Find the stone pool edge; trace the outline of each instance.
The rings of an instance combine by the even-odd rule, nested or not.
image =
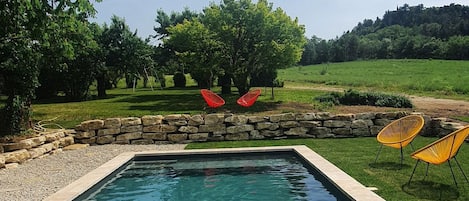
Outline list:
[[[329,180],[334,185],[353,200],[381,201],[385,200],[382,198],[331,163],[304,145],[300,145],[296,146],[285,146],[263,147],[237,148],[210,149],[190,150],[156,151],[132,152],[127,152],[121,154],[80,178],[43,200],[46,201],[71,201],[84,193],[103,179],[137,156],[175,155],[206,154],[212,154],[254,152],[290,151],[294,151],[321,174]]]

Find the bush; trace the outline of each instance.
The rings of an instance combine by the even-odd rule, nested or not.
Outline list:
[[[176,72],[173,77],[173,79],[175,87],[182,87],[182,88],[186,86],[186,79],[185,75],[181,72]]]
[[[344,105],[366,105],[382,107],[407,108],[412,108],[413,106],[410,100],[404,96],[387,94],[375,92],[361,92],[349,89],[343,93],[334,92],[321,96],[314,98],[318,101],[322,103],[331,103],[337,105],[341,104]]]

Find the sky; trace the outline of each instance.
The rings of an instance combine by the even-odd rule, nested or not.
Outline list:
[[[310,39],[313,35],[326,40],[339,37],[345,32],[354,28],[357,24],[365,19],[370,19],[375,20],[377,17],[382,18],[386,11],[394,11],[398,7],[407,3],[411,6],[422,4],[426,7],[443,6],[453,3],[469,6],[468,0],[267,0],[272,3],[274,8],[280,7],[293,19],[297,17],[300,24],[305,25],[305,35]],[[168,14],[172,12],[181,12],[186,7],[193,11],[200,12],[212,2],[219,4],[221,0],[104,0],[99,3],[94,3],[94,6],[98,13],[92,21],[101,24],[105,23],[110,24],[112,15],[116,15],[125,19],[126,24],[130,27],[131,31],[137,30],[137,34],[142,38],[146,38],[150,35],[155,35],[153,28],[158,25],[155,21],[157,14],[157,10],[161,9]]]

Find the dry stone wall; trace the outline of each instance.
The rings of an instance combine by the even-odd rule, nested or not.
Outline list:
[[[79,143],[95,144],[99,145],[112,143],[121,144],[158,144],[215,141],[226,141],[272,139],[301,138],[336,138],[370,136],[376,136],[383,127],[395,120],[410,114],[403,112],[390,112],[384,113],[334,114],[328,113],[303,113],[299,114],[289,113],[264,116],[250,116],[230,114],[216,114],[196,115],[176,114],[163,116],[159,115],[149,115],[141,117],[115,118],[100,120],[91,120],[83,122],[76,128],[75,141]],[[424,115],[426,124],[420,135],[429,136],[443,136],[463,126],[443,118],[433,119]]]
[[[20,140],[16,142],[4,143],[0,143],[0,168],[4,168],[6,166],[15,166],[29,160],[42,157],[46,155],[55,153],[61,151],[61,148],[65,147],[69,145],[74,144],[74,130],[60,130],[56,131],[42,133],[37,136],[31,138]]]

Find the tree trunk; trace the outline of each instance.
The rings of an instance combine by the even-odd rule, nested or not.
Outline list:
[[[98,93],[98,97],[103,98],[101,97],[106,97],[107,94],[106,93],[107,83],[104,75],[100,75],[96,78],[97,82],[97,87]]]
[[[221,93],[224,94],[231,94],[231,77],[233,77],[229,74],[226,74],[218,78],[220,79],[219,81],[219,85],[221,85],[221,89],[222,89]]]

